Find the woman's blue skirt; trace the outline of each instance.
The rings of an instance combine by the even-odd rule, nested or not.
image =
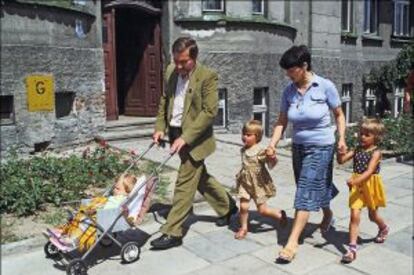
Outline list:
[[[317,211],[321,208],[329,208],[330,201],[338,194],[338,190],[332,182],[334,144],[330,145],[315,145],[293,144],[292,150],[293,156],[292,161],[297,188],[295,198],[294,207],[296,210]]]

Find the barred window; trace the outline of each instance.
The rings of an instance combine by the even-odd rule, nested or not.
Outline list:
[[[394,0],[394,15],[393,30],[393,34],[396,36],[402,36],[409,37],[410,35],[410,4],[409,0]]]
[[[353,13],[353,0],[342,0],[342,31],[345,32],[353,32],[353,22],[354,18]]]
[[[351,123],[351,111],[352,91],[352,83],[342,84],[341,98],[342,104],[342,109],[344,113],[345,117],[346,123],[347,124]]]
[[[215,116],[214,126],[221,127],[227,127],[227,90],[224,88],[222,88],[218,90],[219,99],[218,108],[218,113],[216,117]]]
[[[394,117],[398,117],[402,112],[403,111],[404,93],[404,87],[402,86],[396,86],[394,90],[394,98],[393,115]]]
[[[260,88],[256,88],[254,89],[253,98],[253,119],[261,121],[262,123],[263,130],[265,134],[268,134],[269,127],[268,126],[268,88],[266,87],[262,87]]]
[[[366,84],[364,95],[364,115],[368,117],[374,117],[376,114],[376,101],[377,103],[376,96],[376,91],[374,85],[370,84],[368,84],[367,86]]]
[[[264,15],[265,11],[264,12],[265,6],[264,0],[252,0],[252,13],[255,14],[260,15]]]
[[[367,33],[377,33],[378,27],[378,0],[364,0],[364,32]]]
[[[212,12],[224,12],[224,0],[203,0],[203,11]]]

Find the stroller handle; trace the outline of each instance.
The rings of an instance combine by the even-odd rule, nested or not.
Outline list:
[[[123,173],[124,174],[125,174],[135,166],[137,162],[143,158],[157,143],[153,141],[152,141],[146,149],[139,155],[135,158],[133,160],[131,164],[127,167]],[[169,154],[169,156],[163,160],[161,164],[154,169],[152,175],[158,174],[162,169],[162,168],[166,163],[174,154]],[[166,143],[170,143],[169,140],[164,139],[160,139],[158,144],[163,148],[164,148]],[[103,195],[108,196],[113,189],[116,183],[115,183],[108,188],[107,188]]]

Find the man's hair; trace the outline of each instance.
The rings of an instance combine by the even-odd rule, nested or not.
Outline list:
[[[263,131],[262,124],[260,121],[256,120],[249,120],[251,121],[247,121],[244,125],[242,131],[243,134],[248,133],[250,133],[256,135],[256,138],[257,142],[260,142],[262,138],[263,134]]]
[[[308,67],[307,68],[308,71],[311,71],[312,67],[311,66],[311,55],[307,46],[303,45],[299,45],[301,46],[293,46],[284,53],[281,58],[279,64],[282,68],[286,70],[291,68],[294,67],[303,67],[304,63],[307,63]]]
[[[198,48],[197,44],[195,40],[189,37],[180,37],[174,41],[172,48],[172,52],[173,54],[180,53],[186,50],[187,49],[189,49],[189,54],[192,59],[196,59],[198,55]]]

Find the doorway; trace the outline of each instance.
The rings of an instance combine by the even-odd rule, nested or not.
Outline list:
[[[137,8],[113,8],[109,11],[105,11],[103,16],[104,20],[104,36],[112,36],[104,38],[105,66],[105,72],[107,95],[106,99],[107,103],[107,120],[115,120],[120,115],[147,117],[152,117],[156,115],[161,92],[162,82],[161,41],[160,26],[160,16],[148,13],[144,10]],[[108,42],[113,44],[108,46]]]

